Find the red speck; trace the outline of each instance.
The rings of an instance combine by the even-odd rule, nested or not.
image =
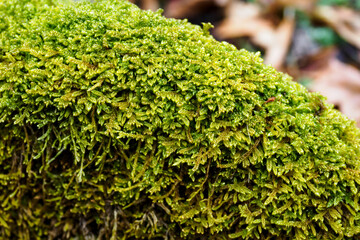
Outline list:
[[[275,97],[270,97],[264,104],[271,102],[272,102],[277,98]]]

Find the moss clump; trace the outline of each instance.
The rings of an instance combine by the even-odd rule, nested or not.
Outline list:
[[[93,239],[203,239],[354,239],[360,237],[359,186],[360,182],[359,147],[360,132],[354,124],[326,103],[320,95],[308,92],[285,75],[264,64],[257,54],[237,50],[231,45],[215,41],[209,34],[207,24],[202,28],[183,21],[166,19],[159,13],[145,12],[124,1],[105,1],[69,3],[41,0],[37,1],[3,0],[0,4],[0,205],[0,237],[11,239]]]

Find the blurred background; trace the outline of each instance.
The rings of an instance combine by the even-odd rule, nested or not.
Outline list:
[[[164,9],[164,15],[171,18],[188,19],[190,23],[199,24],[210,21],[214,26],[210,33],[218,40],[230,42],[239,48],[243,48],[253,51],[260,51],[266,64],[270,64],[278,70],[289,74],[298,82],[306,87],[311,91],[316,91],[327,97],[329,102],[360,125],[360,0],[210,0],[130,0],[141,8],[154,11],[160,8]]]

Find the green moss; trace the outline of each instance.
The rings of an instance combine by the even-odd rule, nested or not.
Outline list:
[[[215,41],[208,33],[208,24],[203,29],[186,22],[162,17],[160,13],[145,12],[124,1],[104,1],[72,3],[41,1],[1,0],[0,5],[1,34],[0,40],[0,236],[7,239],[135,239],[230,239],[353,239],[360,236],[359,186],[360,182],[359,147],[360,132],[351,121],[327,104],[322,96],[311,93],[285,75],[262,63],[259,55],[240,50],[229,44]]]

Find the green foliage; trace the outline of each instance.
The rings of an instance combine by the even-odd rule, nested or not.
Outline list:
[[[327,27],[310,27],[307,29],[311,38],[312,39],[313,39],[318,43],[323,46],[331,46],[336,44],[337,43],[341,42],[341,39],[331,28]]]
[[[303,28],[310,37],[314,41],[322,46],[328,47],[333,45],[340,44],[342,40],[340,36],[332,29],[328,27],[318,26],[314,26],[314,25],[311,21],[308,15],[301,11],[296,11],[296,15],[297,21],[300,27]]]
[[[322,5],[330,5],[339,6],[350,7],[354,7],[358,9],[360,8],[360,2],[356,0],[318,0],[317,3],[317,4]]]
[[[285,75],[262,63],[259,55],[236,49],[232,45],[214,40],[208,33],[208,25],[201,27],[192,25],[183,20],[166,19],[158,12],[142,11],[125,1],[99,1],[93,2],[43,4],[47,1],[2,0],[0,6],[1,35],[0,41],[0,237],[8,239],[196,239],[202,236],[211,239],[352,239],[360,236],[359,186],[360,182],[359,147],[360,132],[351,121],[327,104],[322,96],[311,93]]]

